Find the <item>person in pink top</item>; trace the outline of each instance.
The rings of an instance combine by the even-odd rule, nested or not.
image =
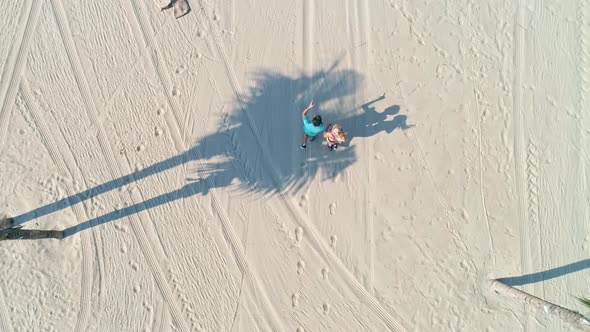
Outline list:
[[[328,148],[331,151],[337,148],[338,144],[346,142],[347,136],[343,129],[340,125],[336,124],[332,125],[331,122],[326,128],[322,136],[326,139]]]

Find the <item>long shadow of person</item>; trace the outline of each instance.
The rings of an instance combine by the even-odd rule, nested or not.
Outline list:
[[[383,95],[360,106],[362,112],[353,116],[336,119],[336,122],[342,125],[347,132],[349,138],[348,144],[356,137],[369,137],[383,131],[388,134],[392,133],[395,129],[400,129],[405,130],[413,127],[414,125],[407,125],[407,116],[403,114],[398,114],[400,110],[400,105],[393,105],[386,108],[382,112],[378,112],[372,104],[385,99],[385,95]],[[393,116],[393,118],[387,119]]]

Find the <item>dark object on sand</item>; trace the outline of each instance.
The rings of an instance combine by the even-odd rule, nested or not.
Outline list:
[[[20,225],[16,226],[13,218],[6,218],[1,220],[0,221],[0,240],[30,240],[51,238],[60,240],[64,238],[64,231],[48,230],[40,230],[22,229]]]
[[[33,230],[18,228],[16,227],[5,230],[0,233],[0,240],[29,240],[46,239],[51,238],[60,240],[64,238],[64,234],[63,231],[47,230]]]
[[[172,8],[174,9],[174,15],[177,19],[187,14],[190,10],[190,8],[187,0],[171,0],[169,4],[164,7],[161,8],[161,10],[164,10]]]
[[[14,219],[12,218],[5,218],[0,220],[0,231],[6,229],[13,227],[15,224]]]

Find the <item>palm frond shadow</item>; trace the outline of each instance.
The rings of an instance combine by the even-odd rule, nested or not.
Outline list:
[[[66,208],[118,188],[187,163],[197,161],[190,176],[186,178],[186,184],[175,190],[97,217],[63,230],[66,237],[86,229],[115,220],[183,198],[191,197],[197,194],[207,195],[211,188],[235,189],[238,193],[257,193],[263,195],[271,195],[281,192],[297,193],[315,179],[322,181],[333,179],[357,161],[356,146],[347,146],[331,152],[321,146],[321,137],[311,143],[306,151],[298,150],[302,137],[301,110],[313,99],[317,106],[314,112],[318,112],[326,119],[334,118],[347,126],[347,130],[352,137],[367,137],[381,131],[389,133],[396,128],[406,129],[405,118],[401,121],[385,121],[386,115],[391,115],[391,107],[384,112],[377,112],[365,104],[356,113],[355,96],[357,88],[363,79],[362,75],[352,70],[336,70],[337,62],[327,70],[321,70],[311,75],[301,75],[293,77],[273,71],[258,71],[252,75],[253,80],[250,88],[235,100],[234,109],[221,116],[217,131],[198,140],[193,147],[182,153],[137,171],[24,213],[13,218],[15,226]],[[384,99],[380,97],[367,104]],[[400,110],[393,106],[395,113]]]

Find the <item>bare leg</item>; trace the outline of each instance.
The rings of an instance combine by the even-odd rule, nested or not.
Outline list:
[[[309,137],[308,135],[304,133],[303,145],[306,145],[307,141]]]

